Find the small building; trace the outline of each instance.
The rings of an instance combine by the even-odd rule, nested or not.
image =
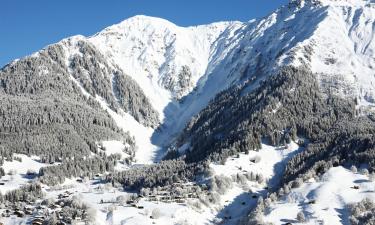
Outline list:
[[[183,199],[177,199],[176,202],[181,204],[185,203],[185,200]]]
[[[62,208],[61,207],[61,206],[57,204],[53,204],[49,207],[54,210]]]
[[[35,218],[31,223],[33,225],[42,225],[44,223],[44,219],[39,218]]]
[[[25,213],[22,211],[17,210],[14,212],[14,216],[15,214],[16,216],[21,218],[25,216]]]
[[[31,208],[27,208],[26,210],[25,208],[25,214],[28,215],[32,215],[33,211]]]

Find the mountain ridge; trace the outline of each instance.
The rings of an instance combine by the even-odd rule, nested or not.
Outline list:
[[[371,68],[375,66],[375,61],[371,61],[372,50],[375,46],[372,36],[374,32],[360,33],[371,25],[371,17],[373,10],[372,1],[315,1],[293,1],[265,17],[247,22],[219,22],[206,25],[180,27],[164,19],[140,15],[129,18],[107,28],[89,37],[78,35],[63,40],[55,44],[62,47],[66,53],[64,60],[69,68],[72,59],[81,56],[78,43],[85,42],[92,46],[102,55],[105,62],[113,71],[120,70],[136,82],[158,114],[158,118],[161,124],[159,132],[153,134],[149,146],[159,149],[169,145],[170,140],[183,130],[188,121],[201,110],[220,92],[236,84],[241,84],[250,78],[255,81],[253,86],[248,88],[249,92],[267,77],[263,74],[276,74],[279,69],[285,66],[306,67],[316,74],[323,92],[336,94],[345,97],[355,97],[359,99],[360,107],[366,109],[374,103],[375,81]],[[87,93],[81,82],[73,77],[73,81],[80,87],[83,93]],[[344,47],[339,47],[335,44],[340,40],[345,40]],[[93,99],[106,97],[92,95]],[[362,44],[361,39],[366,39],[368,43]],[[347,64],[347,58],[351,58],[352,62]],[[30,57],[37,57],[39,53],[35,53]],[[334,36],[328,30],[334,30]],[[339,28],[334,24],[340,24]],[[113,80],[112,76],[107,78]]]

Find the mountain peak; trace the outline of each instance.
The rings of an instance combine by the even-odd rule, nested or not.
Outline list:
[[[317,4],[325,6],[329,5],[332,6],[363,6],[367,4],[374,3],[375,3],[375,1],[373,0],[290,0],[290,3],[301,5],[305,5],[307,3],[318,5]]]
[[[165,25],[176,26],[175,24],[165,19],[157,17],[150,16],[144,15],[135,15],[135,16],[128,18],[119,23],[119,25],[127,24],[132,23],[140,23],[151,24],[149,23],[157,24],[161,24]]]

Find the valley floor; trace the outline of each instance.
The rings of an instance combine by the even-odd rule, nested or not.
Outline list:
[[[59,189],[43,186],[47,198],[58,200],[63,194],[67,198],[77,198],[86,203],[95,210],[96,225],[149,224],[172,225],[179,224],[183,225],[192,224],[225,224],[230,225],[235,224],[239,219],[248,214],[249,210],[254,207],[260,196],[265,197],[268,191],[273,189],[279,183],[286,161],[300,150],[298,144],[292,143],[286,147],[276,148],[263,144],[261,151],[251,151],[247,154],[242,154],[229,158],[224,165],[216,164],[211,164],[212,176],[223,176],[232,179],[232,186],[226,189],[217,202],[208,204],[195,197],[187,198],[180,200],[160,200],[164,196],[157,196],[153,199],[147,196],[136,197],[135,202],[118,199],[130,199],[129,196],[139,196],[132,193],[123,191],[122,188],[115,188],[110,185],[103,184],[99,175],[95,180],[82,180],[75,178],[67,179]],[[276,224],[285,224],[289,222],[293,224],[298,224],[297,213],[301,211],[306,215],[307,224],[342,224],[349,225],[349,215],[348,204],[359,202],[365,198],[375,199],[375,182],[370,180],[368,175],[353,172],[342,167],[333,167],[318,180],[311,180],[292,190],[288,195],[274,203],[264,214],[264,221]],[[29,157],[22,155],[16,155],[22,159],[22,163],[17,161],[3,163],[5,172],[13,174],[4,176],[0,181],[5,184],[0,186],[0,191],[4,193],[30,181],[34,178],[26,175],[28,171],[36,171],[43,167],[48,165],[40,163],[36,157]],[[25,224],[37,215],[39,211],[34,211],[34,214],[20,219],[14,215],[2,218],[0,222],[7,224]],[[264,178],[262,182],[237,179],[249,172],[260,175]],[[109,142],[108,148],[116,148],[115,144]],[[188,186],[193,184],[180,184]]]
[[[266,181],[277,182],[284,163],[298,149],[297,145],[293,143],[286,149],[282,148],[278,149],[264,144],[262,149],[258,152],[250,150],[249,154],[242,154],[228,159],[225,165],[211,164],[212,172],[212,176],[224,176],[229,178],[252,171],[264,177],[264,182],[250,181],[237,181],[220,196],[220,200],[216,203],[208,204],[203,203],[197,198],[187,198],[180,202],[172,201],[151,201],[146,197],[138,198],[135,203],[118,202],[119,196],[123,196],[123,199],[127,199],[135,193],[124,192],[121,188],[114,188],[110,185],[102,184],[100,177],[93,180],[86,180],[82,181],[76,178],[68,179],[58,190],[44,185],[43,189],[46,194],[46,198],[57,199],[62,195],[66,194],[68,198],[76,196],[84,202],[89,204],[96,212],[96,222],[103,225],[112,224],[160,224],[164,225],[173,224],[215,224],[219,223],[226,224],[234,224],[238,219],[247,214],[250,208],[254,206],[259,196],[265,195],[268,189]],[[30,158],[26,156],[22,156],[23,162],[25,163],[21,170],[15,169],[19,163],[16,161],[4,163],[4,168],[6,173],[13,169],[13,181],[8,181],[7,176],[1,181],[6,183],[0,187],[0,191],[4,192],[10,190],[10,182],[26,183],[33,178],[23,178],[27,170],[37,170],[42,167],[49,165],[40,164],[36,158]],[[3,219],[6,224],[19,224],[20,220],[13,216]],[[119,144],[108,142],[105,147],[114,149],[108,151],[117,152],[116,148]],[[150,218],[156,210],[160,215],[159,219]],[[29,216],[25,221],[31,220],[34,216]],[[257,162],[251,162],[254,158],[258,158]],[[14,189],[19,186],[13,186]]]

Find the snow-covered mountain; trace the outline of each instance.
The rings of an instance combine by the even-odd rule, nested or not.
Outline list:
[[[347,168],[329,169],[334,166],[347,166],[356,163],[375,171],[375,161],[371,150],[374,145],[375,121],[368,113],[375,105],[375,0],[293,0],[265,17],[244,22],[222,22],[190,27],[181,27],[163,19],[145,16],[136,16],[109,27],[89,37],[79,35],[67,38],[32,55],[11,63],[0,70],[0,137],[7,150],[3,154],[8,160],[15,152],[30,165],[38,169],[53,165],[41,173],[41,180],[55,184],[66,177],[91,176],[96,173],[114,172],[110,176],[81,184],[70,180],[81,191],[94,187],[103,195],[100,181],[110,181],[115,187],[119,183],[125,187],[130,183],[134,186],[142,184],[152,189],[154,185],[163,185],[190,179],[192,191],[197,185],[202,194],[191,209],[173,202],[175,208],[194,216],[200,210],[206,215],[199,222],[232,224],[227,213],[239,220],[250,209],[264,208],[255,216],[263,216],[266,221],[275,222],[293,221],[296,213],[291,213],[285,221],[283,213],[291,208],[301,210],[309,216],[314,206],[299,207],[299,204],[311,199],[310,192],[326,207],[330,202],[321,200],[327,195],[315,194],[336,183],[335,174],[351,177],[345,185],[355,183],[357,179],[367,179],[367,172],[362,175],[348,172]],[[207,182],[217,179],[214,175],[224,176],[224,182],[237,182],[229,192],[213,189],[205,191]],[[352,200],[359,201],[374,194],[346,196],[344,187],[336,197],[338,207],[346,207]],[[214,169],[204,179],[197,182],[192,177],[210,167]],[[130,220],[136,224],[142,221],[150,222],[148,211]],[[142,204],[149,207],[167,209],[169,202],[160,206],[142,198]],[[299,188],[288,194],[295,181],[310,180],[313,184],[299,184]],[[84,191],[86,200],[95,204],[100,201],[89,192]],[[29,178],[16,173],[17,188]],[[109,207],[103,203],[100,216],[104,222]],[[6,162],[7,174],[21,163]],[[166,154],[177,161],[157,163]],[[328,220],[338,224],[342,214],[338,213]],[[304,196],[292,203],[286,201],[294,194]],[[166,225],[182,218],[164,218]],[[257,202],[259,196],[268,197],[264,202]],[[143,169],[153,172],[143,178]],[[11,190],[12,183],[5,183],[6,190]],[[223,199],[211,199],[211,194],[215,197],[221,194]],[[270,191],[278,191],[277,195],[267,196]],[[108,199],[120,197],[108,193]],[[131,208],[128,212],[135,213],[139,208]],[[248,196],[251,190],[255,191],[251,200]],[[371,191],[368,185],[363,185],[365,191]],[[55,175],[62,170],[67,175]],[[62,194],[52,190],[51,195]],[[119,215],[118,221],[126,220]],[[198,207],[199,200],[205,204]]]
[[[80,38],[90,42],[101,51],[108,61],[118,66],[127,74],[138,82],[161,115],[167,104],[192,92],[195,87],[204,87],[202,93],[211,97],[219,91],[244,77],[253,76],[261,71],[268,72],[286,65],[306,66],[314,72],[326,74],[320,78],[324,87],[328,86],[341,94],[357,96],[371,103],[374,93],[373,79],[374,57],[373,27],[375,10],[373,1],[363,0],[340,1],[332,0],[302,0],[293,1],[264,18],[244,23],[238,22],[223,22],[193,27],[179,27],[166,20],[144,16],[136,16],[105,29],[92,37]],[[211,79],[216,81],[214,85],[207,81]],[[210,88],[215,90],[203,91]]]
[[[375,93],[374,84],[374,53],[373,27],[375,16],[374,2],[363,0],[342,1],[328,0],[302,0],[292,1],[264,18],[247,22],[222,22],[192,27],[180,27],[163,19],[144,16],[136,16],[109,27],[91,37],[75,36],[56,43],[65,49],[67,61],[79,52],[79,41],[88,42],[101,52],[108,64],[115,68],[119,68],[138,83],[159,115],[164,134],[158,134],[152,144],[157,145],[179,132],[191,118],[207,105],[210,100],[219,92],[250,77],[254,80],[262,80],[262,74],[270,74],[287,65],[304,66],[319,74],[319,80],[324,91],[341,95],[358,97],[364,105],[372,104]]]
[[[139,129],[125,129],[138,138],[138,146],[142,142],[146,142],[150,153],[169,145],[171,139],[182,130],[190,119],[206,106],[216,94],[235,84],[250,80],[256,81],[253,88],[262,80],[266,78],[265,74],[271,74],[288,65],[306,67],[317,74],[323,91],[346,97],[357,97],[362,106],[373,105],[375,93],[374,84],[375,80],[374,37],[375,2],[368,0],[294,0],[265,17],[247,22],[223,22],[191,27],[180,27],[163,19],[144,16],[136,16],[109,27],[90,37],[76,36],[65,39],[54,45],[62,47],[65,53],[62,60],[70,68],[72,60],[78,56],[85,58],[80,50],[83,43],[87,43],[102,55],[101,67],[108,67],[108,79],[113,79],[112,72],[118,69],[135,80],[158,114],[161,125],[158,132],[147,129],[147,123],[139,124]],[[86,96],[90,96],[81,81],[73,76],[69,77],[78,85]],[[93,97],[98,99],[104,98],[104,103],[109,105],[113,104],[96,92]],[[38,57],[40,53],[35,53],[30,57]],[[131,122],[124,119],[122,123]]]
[[[161,114],[166,106],[171,101],[180,99],[192,91],[200,78],[204,76],[215,54],[222,54],[218,48],[222,46],[218,44],[219,39],[227,40],[233,32],[243,25],[239,22],[223,22],[200,26],[183,28],[163,19],[144,16],[136,16],[109,27],[91,37],[75,36],[62,41],[58,44],[65,46],[69,53],[67,56],[68,59],[78,52],[76,50],[78,41],[86,41],[93,44],[104,56],[108,62],[119,67],[128,75],[138,82],[155,107]]]

